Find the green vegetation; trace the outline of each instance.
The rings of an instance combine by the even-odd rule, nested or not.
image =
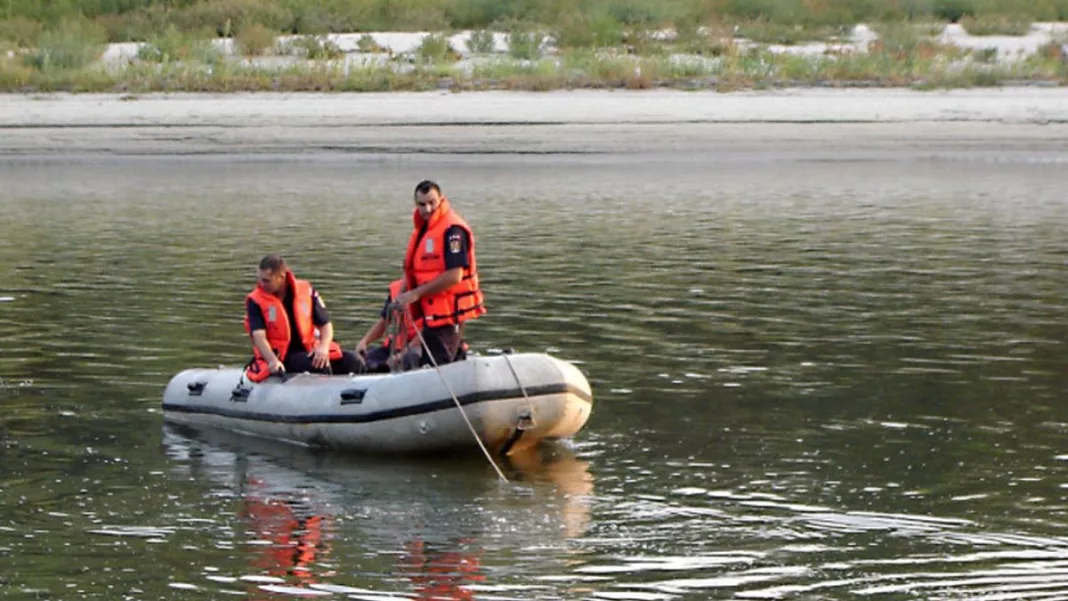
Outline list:
[[[1001,62],[995,50],[968,51],[940,44],[934,36],[950,21],[958,22],[972,35],[1024,35],[1035,21],[1068,21],[1068,0],[574,0],[227,0],[0,0],[0,91],[308,90],[551,89],[570,87],[669,87],[730,89],[801,85],[881,85],[927,87],[993,85],[1023,81],[1068,84],[1068,63],[1059,40],[1021,61]],[[821,55],[772,52],[760,45],[840,41],[859,22],[870,24],[880,37],[863,52],[830,49]],[[366,34],[344,50],[329,33],[431,31],[413,51],[395,55]],[[141,42],[132,58],[99,62],[105,42]],[[463,48],[481,58],[463,62],[449,37],[459,31],[472,31]],[[493,31],[503,32],[508,52],[495,54]],[[346,50],[377,58],[363,62],[346,59]],[[288,56],[268,63],[256,58],[267,53]]]
[[[536,23],[559,40],[561,46],[616,45],[629,30],[667,27],[681,31],[716,24],[738,25],[765,39],[799,40],[809,36],[827,36],[860,22],[913,21],[964,22],[980,30],[1016,32],[1036,21],[1068,20],[1068,0],[578,0],[572,3],[555,0],[29,0],[0,0],[0,39],[30,45],[44,31],[70,19],[87,19],[105,31],[109,42],[140,41],[162,34],[171,26],[188,35],[211,30],[224,38],[256,24],[279,34],[315,35],[334,32],[406,31],[511,30],[514,23]]]

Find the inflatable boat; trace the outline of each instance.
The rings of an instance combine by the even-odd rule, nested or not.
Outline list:
[[[318,447],[370,453],[418,453],[477,448],[475,434],[490,453],[504,454],[532,447],[541,441],[573,437],[586,424],[592,409],[592,392],[586,377],[575,365],[543,353],[520,353],[469,357],[465,360],[442,366],[389,374],[347,375],[294,374],[284,378],[275,376],[255,385],[246,379],[242,368],[188,369],[174,376],[164,391],[162,409],[166,422],[194,426],[208,426]]]

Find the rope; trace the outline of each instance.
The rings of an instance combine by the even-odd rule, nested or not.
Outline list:
[[[431,363],[448,391],[454,403],[458,409],[462,417],[486,458],[494,469],[502,482],[508,483],[508,480],[496,463],[475,430],[465,411],[441,370],[422,334],[420,329],[414,329],[422,347],[429,358]],[[412,319],[409,307],[404,307],[404,317],[407,319]]]
[[[532,402],[530,399],[528,394],[511,362],[508,354],[502,354],[524,397],[527,402],[531,420],[534,421],[534,410]]]

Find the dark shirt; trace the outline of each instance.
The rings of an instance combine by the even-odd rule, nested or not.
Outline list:
[[[290,346],[286,353],[294,351],[304,351],[293,315],[293,299],[294,295],[290,289],[283,302],[290,326]],[[249,321],[249,331],[266,330],[266,322],[263,313],[258,304],[249,298],[246,303],[246,311]],[[330,316],[318,293],[312,288],[312,322],[318,328],[330,322]]]

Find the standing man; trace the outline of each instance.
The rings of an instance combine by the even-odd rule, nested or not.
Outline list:
[[[254,351],[254,358],[245,374],[252,382],[261,382],[272,374],[310,372],[347,374],[357,372],[358,360],[352,352],[344,351],[333,340],[333,326],[323,301],[308,281],[296,278],[281,256],[270,254],[263,257],[259,265],[258,284],[246,298],[245,330],[250,334]]]
[[[462,323],[485,314],[482,291],[479,286],[475,253],[475,239],[469,226],[451,207],[436,182],[425,180],[417,184],[414,193],[415,209],[413,213],[414,228],[408,244],[404,264],[406,291],[397,296],[395,303],[401,307],[411,307],[413,318],[421,321],[423,338],[430,352],[424,347],[421,365],[431,363],[430,356],[439,365],[466,358]]]

